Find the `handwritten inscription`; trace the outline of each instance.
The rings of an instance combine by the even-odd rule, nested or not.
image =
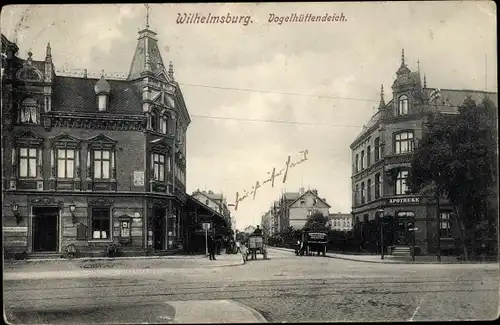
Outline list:
[[[307,155],[309,150],[300,151],[304,158],[296,162],[292,162],[289,155],[285,163],[285,167],[278,172],[276,172],[276,167],[270,172],[266,173],[271,176],[262,182],[262,185],[258,180],[250,192],[244,190],[244,195],[240,196],[239,192],[236,192],[235,211],[236,211],[238,207],[238,203],[246,199],[248,196],[253,194],[253,199],[255,199],[256,194],[257,190],[267,183],[271,182],[271,186],[274,187],[275,179],[280,176],[283,175],[282,183],[285,183],[287,179],[289,169],[294,167],[302,163],[308,159]]]

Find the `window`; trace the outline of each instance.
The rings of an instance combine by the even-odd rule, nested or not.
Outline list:
[[[26,98],[21,102],[19,115],[20,113],[20,121],[21,123],[32,124],[37,124],[39,123],[38,112],[38,104],[36,100],[32,98]]]
[[[153,155],[152,153],[153,167],[153,176],[154,180],[162,182],[166,181],[165,180],[165,155],[161,154],[158,154],[154,153]]]
[[[92,233],[92,239],[110,239],[110,227],[111,223],[110,210],[109,208],[93,208],[92,211],[91,229]]]
[[[355,191],[355,204],[358,204],[359,202],[359,186],[360,185],[356,184]]]
[[[360,163],[360,167],[362,171],[363,170],[365,166],[364,165],[364,161],[365,157],[364,155],[364,151],[365,150],[361,151]]]
[[[413,132],[403,132],[395,134],[394,142],[395,144],[394,152],[397,154],[411,152],[414,150],[414,139]]]
[[[151,129],[155,131],[158,131],[158,119],[156,113],[152,112],[151,115]]]
[[[300,203],[301,206],[304,206],[305,204],[305,200],[301,200]]]
[[[405,95],[403,95],[399,97],[398,115],[407,115],[408,113],[408,97]]]
[[[57,149],[57,178],[73,178],[74,173],[75,159],[75,151],[72,149]]]
[[[450,211],[441,211],[440,214],[440,237],[447,238],[452,238],[451,225],[451,216],[452,212]]]
[[[362,204],[365,203],[365,184],[363,181],[361,184],[361,202]]]
[[[207,198],[205,201],[205,205],[209,206],[207,205],[209,205],[209,201]]]
[[[308,210],[308,216],[312,216],[313,211],[312,210]]]
[[[161,120],[161,132],[165,134],[167,134],[167,121],[165,117],[162,117]]]
[[[37,158],[37,149],[33,148],[20,148],[19,155],[19,177],[26,178],[36,178],[37,174],[36,166]]]
[[[408,175],[408,171],[406,170],[402,170],[398,172],[396,180],[396,185],[395,192],[396,195],[400,195],[407,194],[408,190],[408,186],[407,186],[406,182]]]
[[[375,176],[375,199],[379,198],[381,195],[381,175],[382,174],[378,173]]]
[[[374,151],[375,156],[374,159],[376,163],[380,158],[380,138],[378,137],[374,139],[375,149],[375,153]]]
[[[360,155],[356,154],[355,159],[355,172],[358,172],[359,170],[359,156]]]
[[[371,201],[371,179],[368,179],[367,182],[367,202]]]
[[[369,145],[367,148],[367,157],[366,155],[367,162],[366,166],[369,167],[371,163],[371,148]]]
[[[97,179],[110,179],[111,171],[111,152],[107,150],[95,150],[93,151],[94,155],[94,178]]]

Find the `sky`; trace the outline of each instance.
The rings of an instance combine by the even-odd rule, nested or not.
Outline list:
[[[231,204],[258,182],[266,180],[273,169],[282,170],[289,155],[295,163],[303,158],[301,151],[307,150],[307,160],[289,169],[285,183],[281,177],[276,178],[274,186],[266,182],[255,194],[238,203],[237,212],[231,207],[237,230],[260,223],[261,217],[283,191],[298,192],[300,187],[315,189],[331,206],[330,213],[351,213],[351,156],[349,146],[374,113],[380,97],[380,86],[384,85],[386,103],[392,98],[391,86],[401,62],[401,51],[404,47],[406,63],[412,71],[416,70],[418,60],[421,73],[426,75],[427,87],[497,91],[496,8],[492,1],[447,1],[443,2],[296,3],[224,4],[150,4],[149,22],[157,37],[164,62],[173,61],[176,81],[180,84],[192,121],[187,133],[187,193],[203,189],[223,194]],[[146,7],[142,4],[60,5],[14,5],[1,7],[1,32],[19,45],[19,56],[24,59],[31,50],[34,60],[44,60],[47,41],[51,44],[55,69],[87,69],[92,72],[128,73],[138,36],[137,32],[145,26]],[[250,16],[248,25],[243,18],[234,24],[179,24],[176,19],[184,14]],[[270,16],[284,17],[292,14],[344,16],[345,21],[269,23]]]

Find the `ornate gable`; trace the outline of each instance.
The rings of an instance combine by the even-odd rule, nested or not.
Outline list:
[[[113,201],[107,198],[103,197],[99,197],[89,202],[88,205],[94,207],[110,207],[113,205]]]
[[[90,143],[98,143],[113,144],[113,145],[117,143],[117,141],[103,134],[100,134],[87,140]]]
[[[62,133],[52,138],[51,141],[53,146],[64,147],[77,147],[81,144],[81,140],[66,133]]]
[[[22,130],[15,135],[15,140],[16,144],[23,144],[28,145],[39,146],[43,144],[44,138],[38,135],[34,132],[30,130]]]
[[[171,151],[171,143],[166,138],[162,137],[154,140],[150,141],[152,150],[155,151],[163,153],[170,153]]]

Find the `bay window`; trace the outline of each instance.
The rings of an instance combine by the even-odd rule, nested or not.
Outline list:
[[[153,177],[154,181],[165,182],[165,170],[166,170],[165,166],[166,160],[166,156],[163,154],[153,153],[152,156]]]
[[[405,132],[396,133],[394,136],[394,151],[396,154],[412,152],[414,149],[414,135],[412,131],[403,131]]]
[[[402,195],[406,194],[409,190],[407,183],[408,171],[406,170],[400,170],[397,175],[396,181],[395,194],[398,195]]]
[[[19,108],[19,121],[24,124],[38,124],[39,122],[39,106],[37,101],[33,98],[26,98],[20,103]]]

